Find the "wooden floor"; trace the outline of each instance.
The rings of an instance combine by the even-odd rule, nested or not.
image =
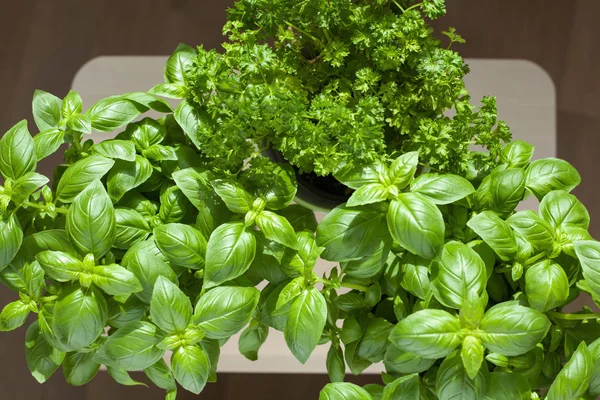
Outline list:
[[[87,61],[99,55],[168,55],[179,42],[203,45],[207,48],[218,47],[221,42],[220,28],[225,18],[225,9],[233,0],[25,0],[17,1],[0,0],[2,20],[0,28],[0,132],[4,132],[17,121],[30,116],[30,104],[34,89],[39,88],[62,96],[67,93],[75,72]],[[592,234],[600,239],[600,78],[600,23],[600,0],[449,0],[448,16],[435,24],[440,28],[454,25],[469,42],[462,47],[462,54],[468,57],[528,59],[541,65],[555,81],[558,95],[558,155],[572,162],[582,174],[583,183],[576,191],[592,214]],[[38,385],[28,373],[24,360],[24,329],[14,332],[0,334],[0,399],[22,400],[79,400],[162,399],[163,393],[152,389],[119,387],[104,374],[82,389],[66,386],[60,373],[44,385]],[[328,381],[324,375],[265,375],[221,374],[218,384],[212,384],[199,398],[226,400],[316,399],[318,391]],[[0,306],[14,300],[15,295],[2,287],[0,291]],[[359,382],[376,381],[378,377],[361,377]],[[48,160],[45,165],[49,169],[56,160]],[[182,394],[181,399],[198,398]]]

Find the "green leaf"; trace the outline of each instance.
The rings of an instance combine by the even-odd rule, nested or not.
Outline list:
[[[284,334],[286,342],[293,355],[303,364],[307,361],[310,355],[316,347],[324,329],[327,317],[327,304],[322,294],[316,289],[311,287],[307,289],[294,300],[289,310],[287,319],[284,330]]]
[[[151,118],[145,118],[140,121],[128,125],[125,132],[125,136],[131,138],[135,145],[137,150],[141,153],[145,149],[155,144],[161,143],[166,138],[166,127],[155,120]]]
[[[174,115],[175,119],[187,136],[198,149],[202,148],[202,142],[200,138],[201,131],[211,129],[209,124],[210,116],[202,109],[198,110],[195,108],[185,100],[183,100],[176,109]]]
[[[199,394],[203,389],[207,382],[210,370],[210,362],[205,352],[199,345],[179,347],[173,354],[171,360],[171,368],[178,383],[185,389],[195,394]]]
[[[345,382],[338,382],[334,383],[330,383],[325,386],[320,393],[319,400],[373,400],[370,394],[364,389],[354,384]]]
[[[421,357],[432,359],[442,358],[451,353],[461,342],[458,332],[461,328],[458,318],[442,310],[429,309],[416,312],[399,321],[390,334],[389,339],[394,345],[404,351],[409,352]]]
[[[160,276],[156,281],[150,305],[150,313],[153,322],[161,328],[165,332],[170,333],[181,333],[188,327],[193,313],[192,305],[190,299],[180,290],[178,286],[166,278]]]
[[[116,235],[116,223],[115,212],[112,203],[100,181],[96,180],[89,184],[74,200],[68,211],[66,221],[66,230],[72,242],[79,251],[83,254],[93,254],[97,260],[105,255],[111,248]]]
[[[131,122],[139,116],[141,112],[136,103],[121,96],[113,96],[100,100],[95,104],[84,114],[91,122],[93,129],[100,132],[109,132],[114,131],[121,127],[126,125]]]
[[[482,399],[487,391],[489,379],[489,374],[485,365],[473,380],[469,377],[464,367],[458,352],[455,352],[444,360],[440,366],[437,374],[436,383],[436,393],[439,400],[470,399]]]
[[[40,131],[44,131],[53,128],[57,128],[61,119],[61,113],[62,101],[57,97],[41,90],[35,90],[32,105],[34,121]]]
[[[165,82],[169,84],[176,84],[186,86],[186,82],[185,73],[193,64],[194,59],[196,55],[196,51],[191,47],[180,43],[174,52],[165,63],[164,76]]]
[[[540,200],[548,193],[554,190],[563,190],[569,192],[581,183],[581,178],[576,169],[568,162],[560,159],[552,158],[546,158],[538,160],[532,162],[527,169],[526,184],[526,188],[529,190]]]
[[[121,385],[128,386],[143,386],[148,387],[145,383],[133,380],[130,376],[126,370],[109,366],[106,367],[108,373],[115,381]]]
[[[516,254],[517,250],[514,234],[512,230],[508,224],[494,213],[490,211],[485,211],[468,220],[467,225],[489,245],[503,261],[508,261],[513,259]]]
[[[276,309],[277,310],[287,305],[289,307],[292,301],[296,299],[305,289],[306,284],[304,276],[298,276],[298,277],[289,282],[283,289],[279,295],[277,302]]]
[[[10,218],[1,214],[0,216],[0,272],[13,261],[23,242],[23,232],[15,214],[11,214]]]
[[[535,309],[542,312],[546,312],[566,304],[569,294],[569,281],[565,272],[561,266],[549,260],[546,260],[529,267],[525,275],[525,291],[530,306]]]
[[[34,260],[37,254],[47,250],[54,251],[61,251],[69,254],[73,256],[77,256],[77,252],[71,243],[68,235],[66,231],[61,229],[52,229],[50,230],[38,232],[24,238],[23,243],[23,249],[29,260]]]
[[[5,306],[0,313],[0,331],[10,331],[14,330],[18,328],[24,324],[31,310],[30,310],[28,305],[19,300],[10,303]]]
[[[178,158],[177,154],[174,148],[172,147],[156,144],[149,147],[142,152],[143,156],[149,159],[156,161],[163,161],[172,160],[176,161]]]
[[[109,317],[108,320],[108,325],[115,328],[120,328],[129,323],[139,321],[145,316],[147,311],[146,306],[142,301],[135,296],[129,296],[124,301],[118,297],[117,298],[113,297],[107,300]]]
[[[302,206],[298,204],[293,204],[277,212],[288,220],[296,232],[307,230],[313,232],[317,230],[318,223],[316,219],[314,211],[308,208]]]
[[[510,302],[505,302],[494,306],[486,312],[481,322],[480,329],[485,333],[479,337],[485,347],[490,351],[499,353],[505,356],[517,356],[526,353],[535,347],[546,335],[550,327],[550,322],[546,316],[539,311]]]
[[[383,391],[382,400],[414,400],[420,398],[420,380],[418,374],[412,374],[407,376],[401,377],[386,385]]]
[[[586,342],[582,342],[558,375],[550,387],[546,398],[549,400],[573,400],[581,398],[587,392],[592,376],[594,368],[594,361],[585,343]]]
[[[580,262],[583,275],[586,281],[590,287],[595,293],[600,294],[600,242],[589,240],[584,241],[579,241],[575,243],[575,252]]]
[[[258,358],[258,353],[260,348],[265,342],[268,335],[269,327],[261,322],[252,322],[249,327],[244,330],[240,336],[238,343],[238,348],[241,354],[251,361],[256,361]]]
[[[36,157],[38,161],[43,159],[56,152],[64,142],[65,132],[54,128],[49,130],[45,131],[39,133],[33,137],[34,144]]]
[[[254,194],[266,201],[266,208],[270,210],[282,210],[290,205],[296,196],[297,190],[297,184],[294,171],[290,165],[273,163],[269,165],[269,172],[268,179],[261,179],[260,184],[255,189]]]
[[[15,180],[36,169],[37,163],[36,153],[34,141],[27,127],[27,121],[23,120],[15,125],[4,134],[0,140],[0,171],[5,179],[11,179]]]
[[[134,274],[122,266],[115,264],[108,265],[100,265],[93,268],[92,275],[93,282],[96,285],[106,293],[113,296],[120,295],[126,295],[142,291],[142,287],[139,281]]]
[[[263,233],[266,238],[274,241],[290,248],[296,248],[298,245],[298,240],[292,226],[284,217],[269,211],[261,211],[256,218],[256,224]]]
[[[103,332],[108,318],[108,313],[106,301],[101,293],[93,287],[87,288],[82,288],[77,286],[73,286],[64,290],[55,303],[52,319],[52,330],[57,343],[61,346],[60,350],[67,351],[77,351],[92,344]]]
[[[331,382],[343,382],[345,378],[346,372],[346,368],[343,353],[341,348],[339,344],[332,342],[327,354],[326,360],[326,364],[327,372]]]
[[[362,336],[356,350],[356,355],[371,362],[375,363],[380,362],[384,358],[387,347],[389,343],[387,339],[393,327],[392,324],[383,318],[373,318],[368,321]]]
[[[242,222],[230,222],[219,226],[211,235],[207,245],[205,270],[204,277],[204,287],[208,288],[216,286],[224,282],[237,278],[246,272],[250,266],[255,256],[256,248],[256,239],[253,233],[247,230]]]
[[[78,195],[95,180],[102,178],[113,166],[115,162],[110,159],[98,156],[90,156],[78,161],[69,167],[64,173],[58,184],[56,195],[57,200],[63,203],[71,203],[75,198]]]
[[[342,205],[337,207],[324,217],[317,229],[316,244],[325,248],[321,256],[324,260],[335,261],[342,261],[358,259],[368,256],[376,252],[379,244],[385,237],[389,237],[386,231],[385,212],[380,206],[370,205],[353,208]]]
[[[108,140],[93,145],[90,149],[92,153],[103,157],[122,160],[132,162],[136,161],[136,152],[135,145],[131,141],[119,140]]]
[[[177,387],[176,382],[170,369],[168,365],[161,359],[156,363],[148,368],[144,369],[144,372],[149,379],[157,386],[168,391],[167,398],[166,400],[171,400],[169,396],[172,392],[174,397],[177,391]],[[172,400],[175,400],[175,396],[174,398]]]
[[[49,277],[59,282],[66,282],[79,279],[80,274],[84,271],[84,265],[80,260],[70,254],[58,251],[43,251],[36,256],[36,259]]]
[[[29,172],[13,182],[11,198],[15,204],[20,205],[24,201],[28,200],[31,195],[43,186],[49,182],[48,178],[40,174],[33,172]]]
[[[177,186],[173,185],[174,186],[163,186],[160,197],[160,204],[159,217],[162,223],[164,224],[181,222],[185,217],[189,209],[189,203],[181,190]]]
[[[432,289],[432,285],[429,276],[429,261],[417,256],[408,253],[402,260],[402,268],[403,272],[401,286],[410,293],[423,300],[427,299],[431,293]]]
[[[68,384],[75,386],[81,386],[86,384],[92,380],[99,370],[101,365],[93,361],[94,353],[92,352],[73,352],[67,354],[62,364],[62,371]]]
[[[107,182],[107,189],[111,199],[115,202],[119,201],[126,193],[144,183],[151,177],[153,170],[152,166],[148,160],[140,156],[136,156],[134,162],[130,162],[121,160],[116,161],[114,166],[108,175]]]
[[[574,196],[562,191],[551,191],[542,200],[540,204],[540,216],[546,221],[555,229],[570,227],[588,229],[590,224],[590,216],[584,205]]]
[[[375,184],[368,184],[359,188],[352,194],[347,203],[347,207],[352,207],[364,205],[386,201],[388,197],[388,189],[382,184],[377,183]]]
[[[204,262],[207,246],[206,240],[202,234],[191,226],[175,223],[160,225],[154,229],[154,239],[158,247],[172,264],[186,268],[195,269],[200,269],[204,266]]]
[[[201,328],[206,332],[206,337],[213,339],[227,339],[241,330],[249,322],[255,311],[258,304],[260,293],[257,289],[249,287],[232,287],[224,286],[212,289],[202,295],[195,306],[194,321]]]
[[[525,192],[525,171],[519,167],[512,169],[495,169],[490,175],[489,186],[490,202],[491,200],[490,208],[497,212],[501,216],[505,217],[511,214],[515,208],[523,199]]]
[[[225,203],[232,212],[244,214],[248,212],[252,207],[253,198],[241,185],[234,181],[229,179],[219,179],[211,182],[212,185],[215,191]]]
[[[483,362],[485,349],[479,339],[473,336],[467,336],[462,340],[461,357],[463,366],[467,374],[470,379],[475,379],[480,371]]]
[[[363,166],[358,166],[354,164],[347,164],[334,173],[335,178],[342,183],[352,189],[357,189],[365,185],[372,184],[381,183],[384,177],[388,174],[387,169],[384,165],[377,161],[369,165]]]
[[[163,113],[172,113],[173,111],[172,107],[164,100],[150,94],[143,92],[130,92],[120,96],[121,98],[129,100],[135,104],[139,112],[145,112],[151,109],[158,112]]]
[[[63,118],[68,118],[75,114],[81,113],[83,104],[82,100],[80,96],[76,91],[70,90],[63,100],[61,107],[61,113]]]
[[[418,165],[418,152],[408,152],[395,159],[392,163],[388,174],[391,181],[395,185],[400,189],[405,188],[412,181]]]
[[[442,175],[429,173],[421,175],[411,182],[411,192],[417,193],[426,197],[436,204],[448,204],[453,203],[466,197],[475,191],[472,184],[467,180],[459,176],[448,174]]]
[[[92,134],[92,122],[90,118],[86,115],[77,114],[71,116],[67,121],[67,128],[71,130],[76,132],[80,132],[88,134]]]
[[[33,376],[39,383],[43,383],[48,380],[59,367],[65,357],[65,353],[54,348],[45,340],[40,331],[38,322],[34,322],[28,327],[25,339],[25,357],[27,365]]]
[[[413,353],[407,352],[404,351],[392,344],[387,347],[384,357],[384,365],[389,373],[394,373],[406,374],[419,373],[427,371],[438,360],[434,359],[423,358]]]
[[[486,394],[485,400],[532,400],[530,386],[526,379],[520,373],[498,372],[492,372],[490,375],[489,385]]]
[[[548,223],[534,212],[529,210],[527,211],[521,211],[514,214],[505,221],[515,230],[515,231],[521,235],[538,250],[542,250],[551,249],[555,240],[555,236],[552,228],[549,223]]]
[[[502,161],[508,164],[509,168],[522,168],[526,167],[529,163],[534,152],[534,146],[524,141],[520,140],[514,140],[503,148],[501,155]]]
[[[148,93],[156,96],[160,96],[173,99],[182,99],[186,97],[187,91],[186,87],[182,84],[172,83],[167,83],[161,84],[155,86],[148,91]]]
[[[115,208],[116,228],[116,234],[113,246],[118,249],[127,250],[137,243],[147,239],[151,232],[151,228],[145,218],[135,210],[127,208]]]
[[[445,229],[442,215],[438,207],[425,197],[421,195],[413,193],[403,193],[395,200],[391,201],[387,216],[387,224],[390,232],[395,241],[412,253],[427,259],[433,259],[438,256],[442,249],[444,238]]]
[[[109,336],[105,343],[97,352],[94,357],[95,362],[108,366],[129,371],[141,370],[150,367],[163,357],[164,351],[155,346],[161,342],[164,337],[157,327],[151,323],[143,321],[138,321],[130,323],[119,329]]]

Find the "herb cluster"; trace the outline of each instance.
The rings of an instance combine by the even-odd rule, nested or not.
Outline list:
[[[443,13],[444,2],[434,0],[411,6],[401,1],[309,0],[297,2],[239,0],[226,27],[231,39],[225,55],[180,46],[165,64],[165,82],[144,93],[130,93],[103,99],[84,112],[81,97],[72,91],[63,99],[38,90],[33,97],[33,114],[39,133],[32,136],[23,120],[0,138],[0,281],[19,294],[0,314],[0,330],[14,330],[25,324],[30,313],[37,317],[26,330],[26,361],[35,379],[43,383],[60,367],[68,383],[79,386],[91,381],[103,364],[117,383],[140,386],[127,372],[142,371],[173,400],[179,386],[196,394],[215,379],[221,345],[239,332],[239,351],[254,361],[268,335],[281,330],[292,354],[303,364],[318,345],[328,346],[327,369],[332,382],[322,390],[320,400],[487,399],[592,399],[600,394],[600,314],[587,310],[566,314],[562,309],[585,291],[600,305],[600,244],[589,235],[590,216],[572,192],[581,176],[568,162],[553,158],[532,161],[534,147],[522,141],[508,142],[508,131],[497,119],[491,98],[477,112],[470,106],[461,79],[466,69],[457,54],[440,48],[420,14],[433,18]],[[297,190],[294,169],[332,175],[353,191],[351,197],[317,224],[313,211],[293,203]],[[356,375],[375,363],[383,363],[382,384],[361,387],[345,382],[346,368]],[[35,170],[38,162],[70,143],[53,182]],[[261,155],[263,145],[276,147],[293,166],[274,163]],[[323,276],[317,276],[313,269],[319,257],[340,264]],[[529,195],[539,199],[539,211],[517,211],[518,204]],[[83,138],[94,131],[117,133],[115,139],[97,143]],[[443,74],[450,66],[428,58],[436,53],[456,67],[453,73]],[[150,109],[166,114],[160,119],[137,118]],[[487,145],[487,153],[472,153],[469,142]],[[160,96],[183,100],[174,111]],[[453,119],[442,116],[452,106],[459,113]],[[304,129],[286,129],[302,120]],[[384,93],[396,82],[397,94]],[[450,29],[453,42],[461,39]]]

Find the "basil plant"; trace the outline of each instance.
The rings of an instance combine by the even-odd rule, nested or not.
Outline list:
[[[392,147],[354,162],[340,149],[331,177],[347,188],[348,198],[318,223],[312,210],[294,203],[299,186],[296,178],[310,168],[310,148],[294,144],[295,136],[281,137],[281,127],[259,122],[244,94],[207,76],[210,65],[234,65],[234,58],[261,76],[262,57],[254,65],[231,43],[229,58],[211,61],[204,51],[180,46],[165,64],[165,82],[148,91],[108,97],[83,112],[82,98],[72,90],[63,99],[39,90],[33,97],[33,116],[39,133],[32,135],[25,120],[14,125],[0,140],[0,281],[15,292],[15,301],[5,305],[0,314],[0,331],[14,330],[27,323],[25,345],[27,365],[36,381],[43,383],[60,368],[67,382],[78,387],[92,380],[102,366],[121,385],[141,385],[128,374],[140,370],[172,400],[179,387],[197,394],[216,379],[221,346],[239,332],[239,353],[255,361],[268,335],[283,335],[292,355],[304,364],[317,346],[328,346],[326,366],[331,382],[321,391],[321,400],[539,399],[562,400],[593,399],[600,395],[600,314],[588,308],[568,313],[565,308],[583,293],[600,305],[600,244],[589,235],[590,216],[583,205],[571,192],[580,182],[580,175],[568,162],[553,158],[532,161],[534,147],[523,141],[499,140],[487,131],[476,137],[493,146],[484,156],[462,146],[441,146],[453,139],[435,130],[410,140],[410,148]],[[428,0],[412,7],[399,0],[395,18],[423,19],[415,7],[436,15],[444,1]],[[356,376],[375,363],[383,366],[382,383],[361,387],[345,381],[347,370]],[[273,161],[263,155],[262,144],[284,147],[305,166]],[[50,178],[36,171],[38,162],[56,152],[64,153],[64,161]],[[240,105],[235,114],[210,109],[209,96],[226,91],[229,106]],[[418,115],[427,126],[462,126],[450,118]],[[234,128],[244,117],[260,135],[250,137]],[[336,263],[323,277],[313,270],[319,258]],[[540,200],[538,210],[520,210],[519,204],[530,195]],[[260,78],[274,85],[283,80],[290,67]],[[314,7],[360,7],[364,2],[335,1]],[[94,143],[92,132],[115,132],[115,139]],[[470,114],[482,126],[501,124],[486,112],[486,117]],[[235,70],[227,77],[244,83],[244,70]],[[227,137],[227,148],[210,138],[220,125],[218,138]],[[373,7],[389,12],[388,1],[378,0]],[[433,149],[444,153],[444,166],[434,159]],[[175,110],[162,97],[182,100]],[[151,110],[163,116],[155,119],[142,115]],[[452,160],[460,160],[460,168],[451,174]],[[327,132],[315,130],[312,143]],[[323,18],[347,18],[340,14],[324,14]],[[439,145],[422,144],[434,137]],[[333,168],[331,163],[318,167],[323,171]],[[239,8],[255,2],[240,0]],[[317,55],[314,63],[330,61]],[[366,13],[361,18],[381,18]]]

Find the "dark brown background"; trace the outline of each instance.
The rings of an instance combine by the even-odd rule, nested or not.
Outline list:
[[[62,0],[16,1],[0,0],[2,20],[0,27],[0,132],[4,132],[18,120],[30,117],[31,100],[34,89],[43,89],[62,97],[67,93],[75,73],[87,61],[100,55],[167,55],[181,42],[193,45],[202,43],[206,48],[218,47],[222,40],[220,29],[225,19],[225,9],[233,0]],[[600,150],[600,77],[600,55],[598,51],[600,0],[449,0],[448,16],[435,24],[439,29],[454,25],[469,42],[461,48],[463,56],[487,58],[521,58],[536,62],[548,72],[556,84],[558,96],[558,155],[570,161],[581,173],[584,182],[576,191],[592,215],[592,235],[600,238],[600,209],[598,181]],[[101,372],[92,383],[82,388],[73,388],[66,385],[59,371],[46,385],[40,385],[30,376],[24,361],[24,329],[0,335],[0,398],[40,400],[69,399],[95,400],[106,399],[162,399],[164,393],[154,389],[120,387]],[[321,375],[220,374],[218,384],[210,384],[200,398],[205,399],[316,399],[318,392],[328,379]],[[16,299],[15,294],[0,286],[0,306]],[[359,382],[376,381],[378,377],[360,377]],[[196,398],[183,393],[181,399]]]

